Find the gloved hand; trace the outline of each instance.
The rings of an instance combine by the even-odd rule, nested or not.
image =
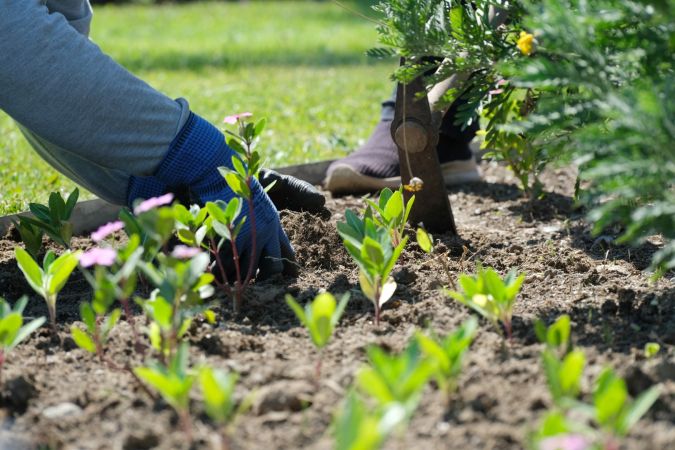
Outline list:
[[[153,197],[169,191],[174,192],[189,191],[190,199],[202,205],[210,201],[222,200],[227,202],[235,196],[217,169],[223,166],[232,168],[232,157],[237,154],[226,145],[224,135],[216,128],[195,114],[191,114],[185,125],[171,144],[168,153],[153,177],[131,177],[128,193],[128,203],[132,204],[135,199]],[[294,274],[294,252],[286,235],[282,229],[277,211],[259,183],[254,181],[251,187],[254,207],[256,238],[255,254],[252,254],[251,241],[251,219],[246,205],[242,211],[247,217],[236,242],[240,258],[242,277],[247,275],[251,257],[259,271],[258,278],[264,278],[276,273]]]
[[[273,183],[276,183],[267,193],[270,198],[278,210],[288,209],[294,211],[305,211],[314,214],[323,213],[326,211],[325,206],[325,197],[314,186],[309,183],[294,177],[288,175],[284,175],[269,169],[262,169],[259,174],[259,180],[264,189]]]

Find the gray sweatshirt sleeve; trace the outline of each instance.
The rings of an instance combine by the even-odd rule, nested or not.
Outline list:
[[[88,3],[80,0],[56,0],[45,3],[39,0],[0,0],[0,107],[30,133],[29,142],[56,168],[105,199],[120,204],[125,204],[128,178],[132,175],[145,176],[153,174],[168,150],[170,144],[190,113],[187,102],[171,100],[134,76],[101,52],[99,48],[83,35],[89,28],[91,13]]]
[[[42,0],[46,5],[50,13],[60,13],[66,18],[71,26],[81,34],[88,36],[89,35],[93,12],[89,0],[46,0]]]

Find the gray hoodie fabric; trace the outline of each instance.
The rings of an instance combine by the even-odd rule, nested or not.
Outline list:
[[[124,206],[130,176],[148,176],[153,174],[164,158],[172,141],[189,116],[189,107],[186,101],[170,99],[130,73],[103,53],[88,37],[93,12],[88,0],[0,0],[0,108],[16,121],[32,146],[45,160],[62,173],[107,201]]]

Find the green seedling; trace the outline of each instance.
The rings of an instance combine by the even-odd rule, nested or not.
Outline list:
[[[236,403],[234,399],[234,392],[238,379],[238,375],[218,370],[212,369],[211,367],[205,366],[200,369],[199,374],[199,382],[203,394],[205,410],[208,415],[213,421],[222,426],[226,425],[233,420],[236,413]]]
[[[181,341],[195,316],[209,310],[203,301],[213,295],[214,290],[211,284],[214,278],[213,274],[205,273],[210,261],[207,253],[199,252],[191,258],[186,260],[160,253],[157,258],[159,267],[146,263],[139,266],[149,279],[157,288],[148,300],[137,299],[137,303],[142,307],[151,321],[148,331],[152,347],[159,352],[164,360],[170,359]]]
[[[316,296],[313,302],[307,304],[304,309],[299,305],[291,295],[286,294],[286,301],[289,306],[294,312],[302,324],[308,331],[312,341],[319,351],[319,357],[316,367],[316,376],[317,382],[320,378],[322,357],[322,350],[328,343],[344,311],[349,299],[349,294],[344,294],[338,305],[332,293],[323,293]]]
[[[641,393],[636,399],[630,400],[626,384],[624,380],[616,375],[612,369],[608,368],[601,373],[595,384],[593,396],[594,419],[602,429],[616,437],[624,437],[650,408],[658,398],[661,390],[659,386],[654,386]]]
[[[359,280],[362,292],[375,306],[375,322],[379,325],[381,308],[393,295],[396,289],[396,283],[390,275],[407,241],[405,236],[398,245],[394,246],[392,242],[391,234],[387,228],[377,226],[372,219],[368,218],[361,220],[350,209],[345,212],[346,222],[341,222],[337,224],[338,231],[343,240],[344,246],[355,261],[359,267]]]
[[[547,414],[538,429],[531,438],[533,448],[576,448],[601,449],[618,449],[620,445],[618,440],[626,435],[658,398],[661,390],[660,386],[653,386],[631,401],[629,397],[625,381],[619,377],[609,368],[605,368],[594,384],[592,404],[587,404],[580,399],[580,390],[585,362],[585,354],[580,350],[574,349],[570,350],[570,317],[563,315],[547,328],[539,321],[536,326],[536,332],[540,340],[546,344],[542,357],[550,392],[556,407]]]
[[[649,342],[645,344],[644,350],[644,354],[647,359],[652,358],[658,354],[661,348],[659,344],[654,342]]]
[[[431,255],[434,249],[433,244],[433,236],[427,232],[424,228],[419,227],[416,232],[416,239],[419,246],[424,252]]]
[[[492,322],[499,331],[504,331],[508,339],[512,339],[512,320],[513,306],[525,278],[524,274],[517,275],[512,269],[503,280],[493,268],[484,269],[481,265],[477,265],[477,274],[473,276],[464,274],[459,277],[459,283],[464,292],[446,291],[447,295],[464,304]]]
[[[94,301],[94,307],[88,303],[82,303],[80,307],[80,312],[82,321],[85,325],[86,329],[83,331],[75,325],[71,325],[71,335],[76,345],[88,352],[97,355],[101,361],[105,361],[104,354],[108,339],[110,333],[117,323],[121,315],[121,309],[115,309],[107,315],[107,307],[101,310]]]
[[[542,353],[542,360],[550,392],[555,403],[561,407],[568,406],[576,401],[580,393],[582,377],[586,361],[584,353],[579,350],[571,350],[570,342],[571,318],[567,315],[562,315],[551,325],[547,328],[541,320],[535,321],[535,332],[539,340],[547,346]]]
[[[547,346],[547,349],[559,352],[560,355],[566,355],[570,348],[571,320],[569,315],[562,315],[550,326],[547,328],[543,321],[539,320],[535,321],[535,332],[539,340]]]
[[[23,296],[15,305],[13,309],[10,304],[0,297],[0,382],[2,379],[2,370],[8,354],[13,349],[41,326],[45,322],[45,318],[42,317],[35,319],[24,325],[23,312],[29,298]]]
[[[173,204],[173,211],[176,224],[176,234],[179,240],[184,244],[192,247],[203,248],[205,237],[206,239],[209,228],[206,222],[208,212],[206,208],[199,207],[198,205],[192,205],[189,209],[179,203]]]
[[[261,154],[256,150],[258,143],[266,125],[265,117],[256,122],[248,122],[247,118],[252,117],[252,113],[243,113],[225,117],[225,123],[237,126],[237,132],[226,130],[228,145],[238,154],[233,156],[231,161],[233,168],[223,167],[218,168],[228,185],[236,195],[245,200],[248,206],[248,219],[250,223],[251,242],[250,253],[255,255],[257,245],[256,220],[252,189],[255,181],[258,177],[262,166]],[[234,261],[239,286],[235,302],[235,311],[239,312],[241,308],[243,299],[243,292],[247,287],[255,274],[255,258],[250,258],[249,268],[241,268],[238,255],[235,250]],[[236,236],[230,239],[234,248]],[[273,184],[265,188],[268,190],[272,188]]]
[[[476,332],[478,323],[474,316],[466,321],[455,331],[442,339],[436,336],[430,336],[420,333],[417,334],[416,338],[422,351],[431,362],[434,370],[433,374],[439,387],[448,398],[455,390],[457,385],[457,381],[462,369],[464,357],[468,349],[472,342]]]
[[[243,297],[246,285],[240,262],[240,257],[236,242],[242,227],[247,219],[242,213],[243,201],[236,196],[227,203],[220,201],[207,203],[206,208],[208,212],[208,217],[206,221],[210,244],[208,249],[213,256],[221,278],[218,282],[220,286],[232,299],[234,311],[238,313],[243,305]],[[227,277],[224,262],[221,255],[221,248],[229,243],[232,257],[232,261],[235,269],[234,292],[230,290],[230,282]]]
[[[44,298],[48,308],[50,322],[53,329],[56,331],[56,304],[58,295],[65,285],[78,263],[78,253],[66,252],[57,258],[53,251],[48,251],[44,258],[42,269],[27,251],[17,247],[15,253],[18,265],[30,286],[40,295]]]
[[[44,233],[43,229],[29,221],[24,216],[19,216],[18,221],[14,220],[13,222],[24,244],[26,250],[33,258],[37,260],[42,246],[42,240]]]
[[[336,416],[333,422],[333,432],[335,440],[335,450],[375,450],[381,448],[388,436],[396,429],[401,427],[406,421],[406,412],[404,407],[397,403],[392,403],[383,409],[371,411],[355,392],[351,391],[348,395],[343,406]]]
[[[584,353],[580,350],[572,350],[561,358],[554,354],[550,349],[546,349],[542,354],[542,359],[550,392],[555,403],[561,406],[574,402],[578,397],[580,392],[583,373],[586,361]]]
[[[396,191],[386,188],[381,191],[378,202],[376,203],[368,199],[365,200],[371,209],[366,210],[366,217],[371,217],[378,226],[384,227],[390,230],[393,245],[398,246],[402,240],[408,218],[416,197],[412,196],[408,202],[405,202],[403,194],[403,186]],[[374,215],[372,211],[375,211],[378,215]]]
[[[188,343],[182,343],[167,365],[153,363],[147,366],[134,368],[134,372],[139,379],[148,384],[159,393],[164,400],[175,410],[179,417],[184,431],[190,442],[192,441],[192,428],[189,407],[190,393],[197,377],[196,373],[188,368]]]
[[[31,225],[41,230],[49,236],[53,241],[69,250],[73,232],[73,225],[70,220],[73,211],[79,197],[79,190],[76,188],[68,197],[65,201],[59,192],[54,192],[50,194],[48,205],[33,203],[29,203],[29,209],[33,217],[24,216],[20,221]]]
[[[357,373],[356,384],[360,392],[369,395],[381,408],[393,403],[403,404],[409,416],[414,411],[428,380],[434,374],[434,364],[423,355],[417,341],[412,340],[401,354],[390,354],[378,347],[373,346],[368,348],[367,352],[368,358],[368,364]]]
[[[114,258],[106,262],[110,265],[93,264],[81,261],[81,271],[92,288],[94,294],[92,302],[86,309],[92,310],[96,319],[94,322],[85,320],[90,314],[85,315],[82,310],[82,318],[94,343],[100,340],[98,347],[105,347],[107,336],[119,318],[118,312],[110,309],[117,300],[121,305],[127,321],[130,325],[134,336],[135,348],[140,351],[143,347],[136,330],[134,318],[131,308],[130,300],[136,289],[138,282],[138,267],[142,260],[145,251],[140,244],[140,237],[137,233],[129,236],[127,244],[120,247],[113,253]],[[109,325],[110,329],[97,329],[98,325],[108,316],[104,324]],[[83,333],[81,330],[71,330],[73,335]],[[85,270],[84,264],[88,267],[94,266],[93,271]],[[80,341],[85,342],[85,338],[81,337]],[[110,249],[101,249],[101,251],[110,251]],[[107,321],[113,318],[112,323]],[[104,348],[98,348],[99,352]]]

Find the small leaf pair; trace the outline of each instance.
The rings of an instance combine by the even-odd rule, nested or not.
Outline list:
[[[366,210],[366,217],[372,218],[377,225],[384,227],[390,230],[392,237],[392,242],[395,247],[401,242],[407,221],[415,199],[413,195],[407,203],[405,201],[402,188],[396,191],[386,188],[381,191],[378,202],[376,203],[368,199],[366,201],[370,208]],[[378,215],[372,214],[373,209]]]
[[[458,378],[461,373],[464,357],[469,347],[473,341],[478,325],[476,318],[472,316],[468,319],[456,330],[442,339],[434,335],[429,336],[421,333],[417,334],[416,338],[422,351],[432,363],[434,368],[434,375],[438,385],[448,398],[455,390]]]
[[[307,303],[304,310],[291,295],[286,295],[286,301],[289,306],[294,312],[303,325],[308,330],[311,340],[318,349],[321,349],[327,345],[342,315],[349,300],[349,294],[343,295],[338,305],[335,298],[331,293],[323,293],[316,296],[313,302]]]
[[[500,322],[509,340],[512,335],[512,316],[514,303],[525,278],[524,274],[517,275],[515,271],[510,271],[503,280],[493,268],[483,268],[479,263],[476,275],[472,276],[464,274],[459,277],[459,283],[464,292],[445,291],[447,295],[464,304],[492,322],[498,330],[501,331]]]
[[[66,252],[57,258],[55,254],[51,251],[47,252],[43,261],[43,265],[41,268],[28,252],[17,246],[15,253],[17,263],[29,284],[35,291],[44,298],[48,307],[50,322],[55,329],[56,323],[56,303],[58,295],[65,285],[73,271],[78,266],[78,253]]]
[[[0,298],[0,375],[5,360],[8,353],[35,331],[46,321],[43,317],[35,319],[24,325],[23,311],[27,303],[28,298],[24,296],[15,304],[14,308],[2,298]]]

